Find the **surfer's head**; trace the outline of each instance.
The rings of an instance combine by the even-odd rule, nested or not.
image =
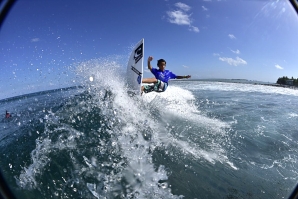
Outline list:
[[[166,65],[166,61],[163,59],[159,59],[157,62],[157,67],[158,65],[159,69],[163,71],[165,69]]]

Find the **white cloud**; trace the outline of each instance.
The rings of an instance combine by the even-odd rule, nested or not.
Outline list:
[[[238,49],[235,51],[232,50],[230,51],[236,54],[240,54],[240,51]]]
[[[190,68],[188,66],[182,65],[184,68]]]
[[[170,11],[166,13],[168,14],[170,23],[173,23],[179,25],[190,25],[191,23],[191,19],[190,21],[189,15],[188,15],[181,11]]]
[[[190,26],[189,29],[190,31],[199,32],[199,28],[194,26]]]
[[[241,65],[246,65],[247,63],[247,62],[239,57],[236,57],[236,59],[224,57],[219,57],[219,61],[220,60],[224,62],[226,62],[230,65],[236,66]]]
[[[31,42],[39,42],[41,40],[38,38],[35,38],[31,39]]]
[[[202,6],[203,10],[205,11],[209,10],[204,6]]]
[[[213,56],[220,56],[220,54],[218,53],[213,53]]]
[[[236,37],[232,34],[227,35],[232,39],[236,39]]]
[[[192,8],[186,4],[179,2],[174,5],[182,10],[187,11],[188,11]]]
[[[186,4],[179,2],[174,5],[179,8],[177,9],[179,10],[169,11],[167,13],[168,17],[168,21],[171,23],[179,25],[188,25],[189,27],[189,31],[198,32],[199,32],[199,28],[195,26],[192,25],[191,14],[188,14],[187,11],[188,11],[192,8]]]
[[[277,64],[275,66],[276,68],[281,70],[284,69],[284,68]]]

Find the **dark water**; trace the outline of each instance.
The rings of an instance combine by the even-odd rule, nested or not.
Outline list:
[[[14,117],[0,120],[0,166],[7,181],[18,198],[196,198],[287,198],[297,182],[297,142],[298,134],[297,121],[298,117],[297,100],[298,92],[295,90],[248,84],[237,84],[218,82],[193,81],[189,82],[172,82],[164,94],[151,93],[141,97],[128,95],[124,86],[112,75],[111,81],[105,81],[94,71],[90,71],[96,81],[80,87],[37,93],[0,101],[0,113],[8,109]]]

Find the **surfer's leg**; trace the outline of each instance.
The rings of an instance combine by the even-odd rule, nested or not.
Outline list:
[[[148,93],[153,91],[154,89],[154,85],[145,85],[143,86],[142,87],[142,92]]]
[[[144,86],[142,86],[141,89],[141,95],[143,95],[144,90]]]
[[[157,83],[157,79],[155,78],[143,78],[142,83]]]
[[[156,78],[143,78],[142,83],[152,84],[150,85],[146,85],[142,86],[142,87],[141,91],[147,93],[154,91],[154,86],[157,82],[158,84],[159,79],[158,81]]]

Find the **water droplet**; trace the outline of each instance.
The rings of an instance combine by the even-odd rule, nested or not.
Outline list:
[[[167,187],[167,183],[161,183],[161,188],[166,189]]]

